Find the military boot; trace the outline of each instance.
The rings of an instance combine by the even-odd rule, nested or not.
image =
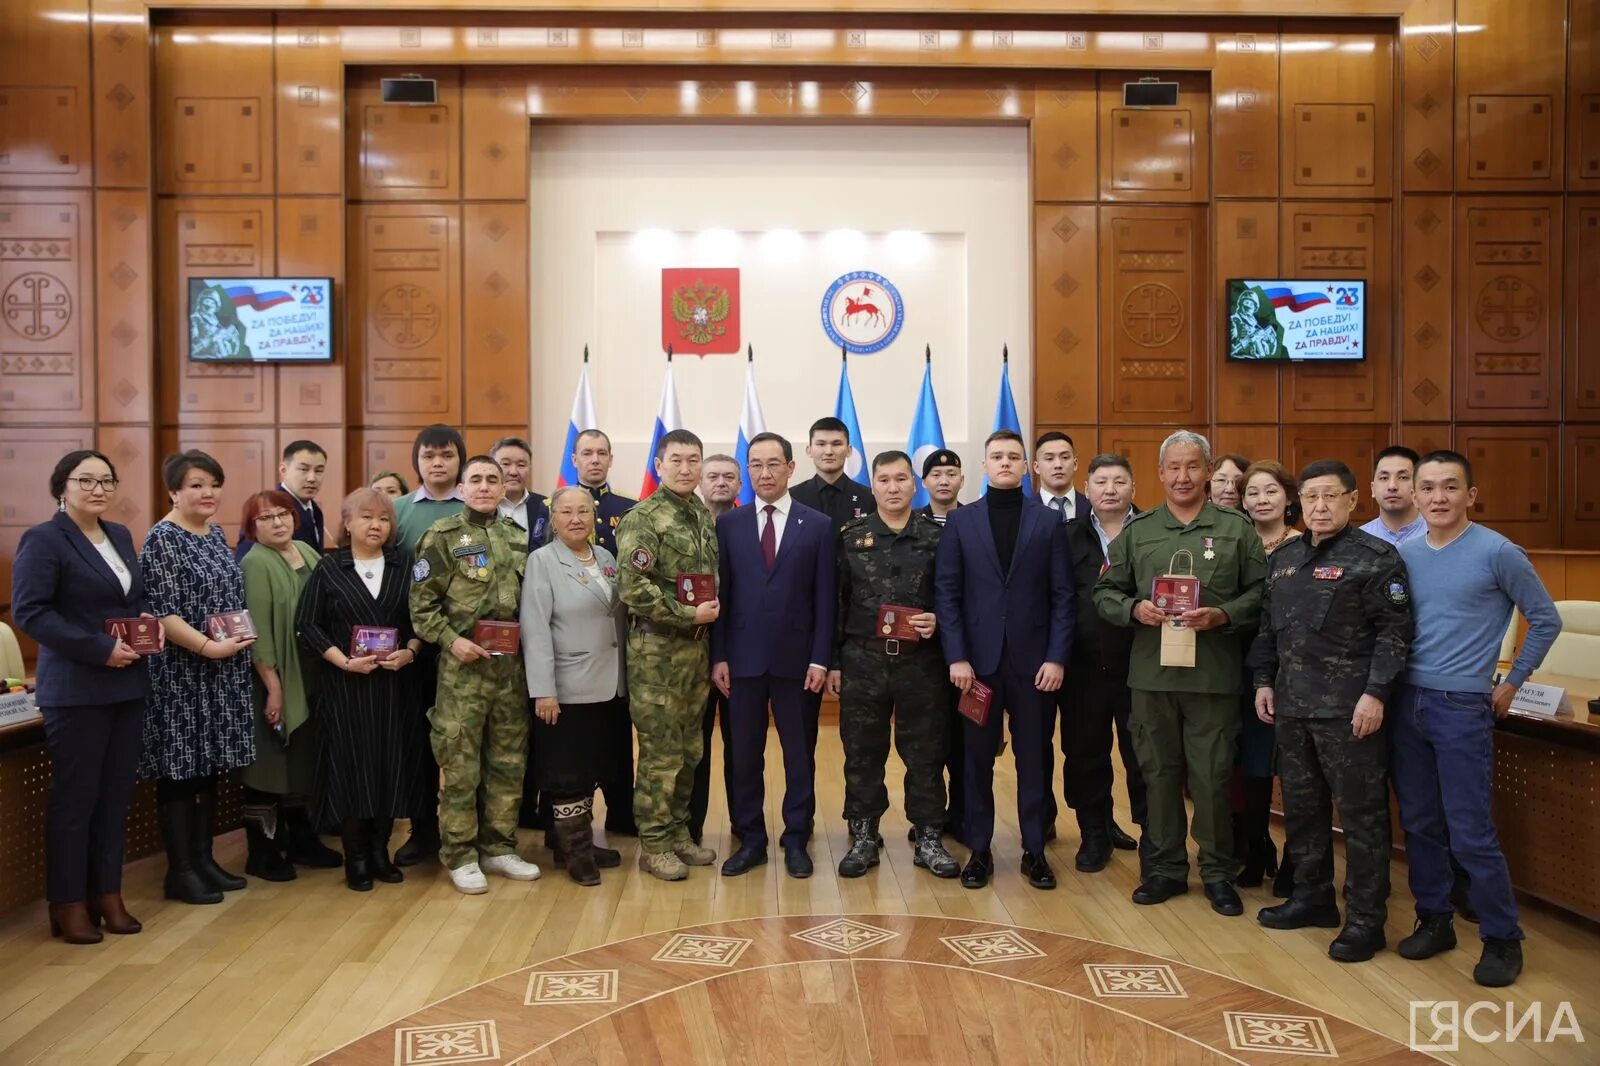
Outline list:
[[[853,878],[863,876],[870,868],[879,865],[879,851],[882,841],[879,835],[877,819],[849,819],[847,823],[851,836],[851,848],[840,861],[838,868],[839,876]]]
[[[674,881],[686,879],[688,875],[688,868],[673,851],[664,852],[641,852],[639,859],[640,869],[661,880]]]
[[[946,850],[942,843],[942,826],[918,826],[916,830],[917,838],[913,856],[914,866],[925,868],[938,878],[947,879],[959,876],[961,869],[960,863]]]
[[[688,840],[673,843],[673,854],[685,864],[691,866],[708,866],[716,861],[716,852],[712,849],[705,847]]]

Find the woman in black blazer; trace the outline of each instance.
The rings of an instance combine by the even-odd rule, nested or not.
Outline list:
[[[100,921],[111,933],[138,934],[142,925],[128,914],[121,896],[124,829],[140,753],[142,716],[151,685],[145,662],[125,641],[105,633],[108,619],[150,616],[131,536],[126,526],[103,520],[119,484],[111,461],[98,451],[80,450],[64,455],[51,474],[49,489],[58,502],[58,514],[24,533],[13,565],[13,615],[19,627],[39,644],[36,698],[42,712],[52,770],[47,819],[47,890],[52,934],[75,944],[101,942]]]

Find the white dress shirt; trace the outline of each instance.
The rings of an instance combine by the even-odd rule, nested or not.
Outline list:
[[[1070,518],[1076,515],[1075,489],[1070,486],[1062,497],[1061,512],[1065,518]],[[1056,510],[1052,505],[1052,500],[1056,498],[1055,494],[1046,489],[1041,487],[1039,494],[1040,502],[1049,509]]]
[[[775,552],[780,549],[788,517],[793,505],[791,496],[786,492],[782,497],[770,503],[775,509],[769,516],[765,509],[769,505],[758,498],[753,502],[757,515],[757,536],[758,544],[765,531],[765,524],[769,521],[773,522],[775,535]]]
[[[523,497],[518,502],[514,503],[505,498],[501,499],[497,506],[499,514],[504,517],[508,517],[513,521],[526,533],[529,529],[529,519],[527,506],[530,495],[525,491]]]

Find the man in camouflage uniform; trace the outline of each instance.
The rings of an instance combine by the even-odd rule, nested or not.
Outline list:
[[[836,617],[835,668],[828,676],[829,690],[840,697],[840,733],[845,759],[845,816],[851,836],[851,847],[837,867],[841,877],[860,877],[879,862],[879,820],[888,808],[885,774],[892,717],[895,744],[905,765],[904,791],[907,816],[915,834],[914,864],[941,878],[956,878],[961,867],[940,842],[945,816],[945,789],[941,771],[947,745],[950,683],[939,645],[933,638],[938,623],[932,610],[934,561],[942,527],[928,515],[911,513],[916,487],[910,456],[902,451],[885,451],[872,460],[872,488],[878,511],[846,522],[838,538],[839,605]],[[909,619],[921,639],[914,642],[884,638],[879,630],[879,610],[884,604],[923,609]]]
[[[698,437],[682,429],[663,434],[653,460],[661,488],[625,515],[617,530],[620,597],[631,613],[627,650],[627,677],[631,715],[639,738],[634,808],[641,843],[640,868],[662,880],[681,880],[687,876],[687,865],[711,865],[716,852],[692,843],[687,823],[695,771],[703,754],[701,724],[709,688],[709,628],[720,612],[716,599],[691,605],[679,602],[677,592],[679,574],[717,574],[718,560],[714,521],[697,494],[703,448]]]
[[[1309,534],[1288,543],[1272,555],[1259,632],[1249,655],[1258,717],[1276,724],[1275,739],[1289,853],[1295,862],[1295,888],[1289,902],[1261,910],[1257,920],[1270,928],[1335,927],[1341,921],[1333,887],[1331,805],[1337,803],[1346,845],[1347,924],[1328,949],[1332,959],[1349,962],[1366,961],[1384,947],[1390,867],[1391,827],[1388,798],[1389,738],[1382,727],[1386,701],[1405,668],[1413,629],[1406,569],[1396,549],[1349,523],[1356,503],[1356,480],[1348,467],[1335,459],[1311,463],[1300,475],[1300,497]]]
[[[496,509],[504,491],[499,465],[485,455],[467,461],[460,481],[466,507],[460,513],[438,520],[422,535],[412,573],[410,609],[416,635],[440,647],[436,701],[429,713],[431,747],[444,777],[439,793],[440,857],[457,889],[470,895],[488,891],[484,870],[521,881],[539,878],[539,868],[515,855],[515,839],[529,737],[525,677],[519,654],[492,655],[473,640],[477,621],[517,621],[520,605],[520,584],[528,553],[527,534]]]

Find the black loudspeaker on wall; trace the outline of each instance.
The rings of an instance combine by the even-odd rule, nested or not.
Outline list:
[[[1124,106],[1131,107],[1174,107],[1178,101],[1178,83],[1151,79],[1143,79],[1137,82],[1125,83],[1123,88]]]
[[[415,104],[436,104],[438,100],[437,83],[435,79],[412,75],[395,78],[381,78],[382,101],[386,103]]]

